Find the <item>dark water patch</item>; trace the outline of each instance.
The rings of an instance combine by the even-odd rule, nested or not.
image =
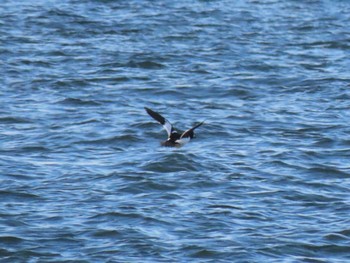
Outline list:
[[[194,162],[193,155],[191,154],[187,155],[178,153],[173,153],[161,158],[158,160],[147,161],[147,162],[142,164],[141,166],[143,170],[154,172],[169,172],[190,171],[197,171],[201,169],[201,164],[195,161]]]
[[[152,61],[128,61],[130,62],[126,65],[129,67],[135,68],[152,69],[161,69],[165,67],[163,64]]]
[[[313,143],[314,146],[323,147],[333,147],[335,144],[336,146],[337,140],[335,140],[331,138],[320,138],[322,139],[317,139],[317,141]]]
[[[323,194],[319,194],[308,192],[310,193],[302,193],[298,191],[294,191],[294,192],[291,196],[291,194],[284,193],[287,194],[284,198],[297,202],[302,202],[307,206],[324,207],[328,207],[335,203],[339,201],[341,201],[341,199]]]
[[[0,243],[1,243],[5,246],[14,245],[18,245],[24,241],[22,238],[20,238],[13,236],[0,236]]]
[[[138,182],[130,183],[126,185],[119,188],[119,191],[124,193],[135,194],[141,194],[148,191],[156,191],[160,192],[169,191],[176,189],[177,188],[173,185],[164,183],[158,183],[151,180],[147,180],[147,179],[142,180],[139,177]]]
[[[152,180],[145,180],[139,183],[144,185],[142,187],[148,190],[165,191],[167,192],[170,191],[177,189],[177,188],[178,187],[171,183],[166,183],[161,181],[157,182]]]
[[[232,96],[243,99],[247,99],[256,97],[256,94],[249,89],[245,88],[247,87],[242,87],[234,86],[226,90],[226,96]]]
[[[330,256],[332,255],[337,258],[342,258],[342,255],[346,257],[345,258],[349,259],[350,257],[348,254],[349,246],[337,245],[322,245],[310,244],[306,244],[303,246],[302,247],[307,250],[312,251],[315,253],[319,253],[322,255],[326,256]]]
[[[58,102],[60,104],[72,106],[99,106],[100,104],[99,102],[92,100],[83,99],[75,98],[67,98],[63,100]]]
[[[66,51],[64,50],[52,50],[51,52],[51,50],[47,52],[47,55],[51,57],[61,57],[63,58],[67,56],[68,55]]]
[[[341,140],[342,144],[342,145],[346,146],[350,146],[350,139],[345,139],[345,138]],[[345,148],[341,150],[338,149],[337,151],[348,152],[350,151],[350,148]]]
[[[63,78],[58,80],[56,79],[54,80],[52,85],[53,87],[62,88],[82,87],[84,87],[90,84],[89,83],[87,80],[83,79],[65,79]],[[73,99],[75,98],[70,98]],[[69,99],[68,97],[67,99]]]
[[[97,123],[100,121],[94,118],[89,118],[91,119],[87,119],[80,122],[74,123],[77,125],[81,125],[88,124]]]
[[[15,254],[14,252],[11,252],[11,250],[7,250],[3,248],[0,248],[0,256],[4,258],[7,257],[11,256]]]
[[[331,233],[333,234],[329,234],[323,237],[325,238],[325,239],[332,242],[349,242],[349,237],[346,236],[338,233]]]
[[[107,138],[103,138],[87,140],[81,140],[75,143],[75,144],[90,145],[94,145],[109,146],[113,146],[118,147],[118,145],[124,145],[130,143],[138,142],[138,138],[136,136],[127,134],[121,134],[123,135],[116,136],[112,136]]]
[[[350,238],[350,229],[346,229],[338,232],[340,233],[338,234],[344,235]]]
[[[106,230],[100,229],[96,231],[92,234],[95,238],[103,238],[101,239],[110,238],[119,238],[121,234],[121,233],[115,230]]]
[[[0,124],[22,124],[33,123],[31,119],[29,119],[21,117],[17,117],[3,116],[5,117],[0,117]]]
[[[116,83],[121,83],[128,82],[134,79],[138,79],[136,77],[132,78],[125,76],[117,76],[119,77],[113,76],[107,76],[105,77],[93,77],[85,79],[86,81],[91,82],[102,83],[106,82],[115,84]],[[102,73],[105,74],[106,74],[106,72]],[[114,74],[116,73],[111,73]]]
[[[350,94],[346,91],[340,94],[337,94],[334,98],[334,99],[342,101],[348,101],[346,100],[350,99]],[[331,104],[330,109],[335,108],[339,108],[339,105],[332,105]],[[350,79],[345,81],[348,83],[350,83]],[[348,107],[349,107],[349,105],[345,106]]]
[[[164,98],[162,99],[171,100],[176,99],[176,98],[181,100],[184,94],[181,90],[165,89],[161,89],[154,92],[155,95]]]
[[[78,233],[77,232],[75,236],[73,236],[69,234],[63,234],[59,232],[61,231],[57,231],[53,233],[51,233],[51,236],[46,237],[44,234],[43,237],[35,237],[35,239],[38,239],[44,245],[35,250],[38,252],[46,252],[50,247],[51,246],[61,245],[63,247],[71,247],[73,250],[82,240],[78,237]],[[57,252],[51,252],[53,253],[57,253],[57,257],[59,255],[57,250]]]
[[[349,178],[350,176],[350,172],[348,171],[342,171],[342,170],[335,167],[323,165],[319,165],[318,167],[314,167],[307,169],[307,171],[310,175],[319,177],[328,178]]]
[[[199,250],[190,254],[190,257],[197,258],[207,258],[209,259],[213,257],[218,257],[216,256],[220,255],[220,252],[215,251],[207,249],[199,248],[197,249]]]
[[[312,181],[310,180],[305,181],[303,177],[301,177],[297,179],[293,178],[289,178],[290,182],[288,183],[290,183],[308,190],[308,191],[321,193],[325,195],[328,195],[333,192],[333,196],[331,197],[338,198],[340,198],[337,200],[341,200],[343,195],[346,194],[348,188],[345,186],[339,184],[335,184],[333,178],[329,178],[329,181],[317,180]],[[283,182],[287,179],[280,179],[282,184]]]
[[[51,67],[52,65],[52,63],[47,61],[43,61],[38,59],[33,59],[29,60],[23,59],[17,62],[17,63],[29,66],[38,67],[42,67],[46,68],[47,67]]]
[[[37,145],[38,146],[32,145],[34,146],[24,146],[19,149],[17,149],[18,152],[29,153],[43,153],[48,152],[51,150],[48,148],[43,146]]]
[[[141,132],[143,134],[152,135],[156,137],[156,134],[153,132],[155,131],[149,130],[155,126],[153,121],[147,118],[149,117],[145,115],[145,120],[144,122],[131,123],[129,127],[131,128],[129,129],[137,130]],[[164,129],[164,134],[163,134],[166,138],[166,132]],[[146,121],[147,119],[148,121],[147,123]],[[160,128],[160,126],[157,127]]]
[[[5,200],[10,201],[10,200],[15,201],[34,201],[32,202],[38,201],[43,199],[38,195],[21,191],[5,190],[0,190],[0,195],[4,201]]]
[[[307,169],[307,167],[304,167],[302,163],[297,160],[293,161],[295,162],[289,162],[280,160],[276,161],[278,160],[274,161],[273,161],[262,164],[261,167],[267,167],[268,171],[269,169],[271,173],[276,172],[276,175],[280,175],[279,174],[278,172],[282,172],[284,170],[298,171],[303,169]],[[275,156],[276,158],[281,157],[288,157],[289,155],[289,153],[280,153],[276,154],[276,156],[272,154],[266,154],[269,156]]]
[[[146,216],[136,212],[108,212],[104,213],[98,214],[89,219],[93,222],[99,223],[104,222],[114,222],[118,224],[122,224],[132,225],[137,223],[144,222],[150,224],[162,223],[162,221],[158,219],[151,217]]]
[[[221,180],[217,180],[216,177],[221,172],[217,171],[215,172],[215,176],[212,177],[214,178],[203,177],[199,175],[196,175],[197,178],[199,178],[199,180],[193,183],[189,183],[188,186],[191,189],[211,189],[222,190],[221,187],[222,182]]]

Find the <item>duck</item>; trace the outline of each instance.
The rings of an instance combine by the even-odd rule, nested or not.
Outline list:
[[[174,129],[173,125],[165,118],[160,114],[147,107],[144,107],[147,113],[155,120],[162,125],[165,130],[166,130],[168,137],[169,138],[165,141],[161,142],[162,147],[163,146],[170,147],[180,147],[184,145],[194,138],[194,130],[199,127],[204,123],[204,121],[200,122],[191,128],[181,133]]]

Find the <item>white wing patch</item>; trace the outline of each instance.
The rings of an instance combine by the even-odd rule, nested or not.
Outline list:
[[[169,121],[165,120],[165,124],[164,122],[163,126],[166,131],[168,135],[168,137],[170,137],[172,130],[172,126]]]
[[[191,140],[190,137],[185,137],[187,138],[182,138],[178,140],[177,140],[174,142],[181,144],[179,145],[183,145],[187,143]]]

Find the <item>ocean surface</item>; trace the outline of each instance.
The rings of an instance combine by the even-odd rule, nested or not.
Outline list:
[[[53,0],[23,1],[1,0],[0,5],[0,262],[216,262],[350,262],[350,1],[311,0],[307,1],[279,0],[195,1],[183,0],[171,1]],[[204,119],[205,124],[196,130],[196,138],[181,148],[160,147],[160,142],[166,138],[166,131],[143,110],[145,106],[162,114],[180,130],[184,130]]]

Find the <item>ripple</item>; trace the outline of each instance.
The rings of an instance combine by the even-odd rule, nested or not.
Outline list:
[[[9,245],[17,245],[23,242],[24,240],[20,238],[13,236],[0,236],[0,243],[6,244]]]
[[[42,0],[38,1],[0,1],[1,36],[0,73],[2,77],[0,120],[0,198],[1,258],[7,262],[63,261],[76,262],[229,262],[233,261],[244,262],[347,262],[349,246],[349,131],[349,34],[350,4],[346,1],[303,1],[153,1],[151,5],[145,0],[117,1]],[[206,120],[193,141],[181,148],[166,148],[159,145],[166,135],[162,127],[147,116],[143,108],[147,105],[165,114],[176,127],[188,127],[196,121]]]
[[[350,177],[350,173],[340,170],[335,167],[325,166],[320,166],[318,167],[313,167],[306,170],[310,173],[310,174],[320,176],[327,177],[331,176],[334,178],[348,178]]]
[[[5,200],[10,201],[8,200],[19,201],[24,201],[22,200],[31,201],[37,201],[42,199],[41,197],[35,194],[24,192],[13,191],[7,190],[0,190],[0,196],[2,196],[2,199]]]
[[[93,237],[96,238],[118,238],[121,234],[121,233],[115,230],[111,230],[105,229],[104,230],[100,229],[101,230],[98,230],[93,233]]]
[[[76,98],[67,98],[57,103],[71,106],[98,106],[101,104],[93,100],[80,99]]]
[[[130,61],[127,65],[127,66],[132,67],[148,69],[161,69],[165,67],[163,64],[152,61],[137,61],[139,62],[134,61]]]
[[[132,135],[124,134],[126,135],[113,136],[105,138],[96,139],[86,140],[81,140],[75,143],[75,144],[92,145],[105,145],[109,146],[114,145],[118,145],[136,142],[139,140],[138,137]]]
[[[129,213],[118,212],[112,211],[114,212],[109,212],[98,214],[90,218],[93,222],[107,222],[105,221],[111,222],[109,221],[115,222],[120,224],[120,223],[124,222],[128,224],[136,223],[140,221],[144,221],[150,223],[148,224],[155,223],[162,223],[162,221],[152,217],[145,216],[139,213],[133,213],[127,212]]]
[[[32,120],[26,118],[18,117],[14,117],[7,116],[3,117],[0,117],[0,124],[15,124],[20,123],[18,124],[24,123],[24,124],[28,123],[32,123]]]
[[[190,171],[197,171],[201,170],[202,164],[193,160],[193,155],[189,154],[174,153],[169,155],[168,155],[158,160],[150,161],[147,162],[141,165],[141,168],[146,171],[157,172],[167,172]]]

